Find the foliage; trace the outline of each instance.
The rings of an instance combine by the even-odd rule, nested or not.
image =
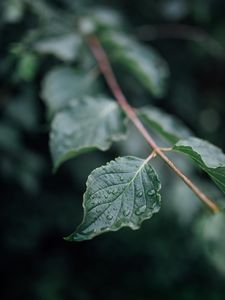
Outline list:
[[[52,0],[47,1],[7,0],[1,2],[0,21],[1,56],[0,71],[1,80],[0,145],[1,158],[0,169],[2,203],[1,212],[2,243],[1,252],[1,267],[4,275],[1,299],[102,299],[148,299],[151,294],[159,299],[169,297],[184,299],[224,299],[224,241],[223,237],[224,213],[212,216],[206,213],[195,197],[170,171],[159,159],[147,158],[151,150],[135,129],[116,101],[100,73],[94,57],[89,48],[86,37],[95,33],[104,48],[124,93],[148,131],[160,146],[174,149],[168,153],[169,158],[208,195],[212,197],[220,208],[224,207],[224,197],[205,175],[186,161],[180,153],[184,154],[214,180],[224,193],[224,155],[213,143],[224,149],[224,58],[223,47],[225,39],[223,11],[225,7],[223,1],[194,1],[139,1],[117,1],[86,1]],[[120,232],[104,235],[86,243],[67,243],[59,237],[66,236],[81,219],[81,201],[83,192],[84,217],[81,224],[69,239],[82,240],[91,238],[104,232],[114,231],[126,226],[137,229],[145,219],[149,218],[162,207],[159,214],[148,222],[144,222],[139,231],[135,232],[124,229]],[[179,21],[205,29],[196,33],[201,35],[192,42],[188,35],[186,40],[168,39],[170,25],[179,26]],[[157,27],[158,22],[168,24],[167,39],[162,39],[163,33]],[[153,25],[147,30],[150,42],[140,41],[146,34],[145,23]],[[50,153],[56,173],[51,173]],[[85,181],[89,173],[86,192],[84,194]],[[48,131],[50,131],[50,152],[48,146]],[[181,287],[174,291],[173,286]],[[93,194],[100,197],[92,199]],[[118,282],[113,281],[116,275]]]

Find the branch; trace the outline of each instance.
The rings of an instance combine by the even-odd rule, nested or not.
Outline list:
[[[87,39],[88,44],[93,54],[104,77],[107,82],[109,87],[120,106],[136,127],[143,136],[148,143],[152,148],[155,154],[157,154],[186,184],[215,214],[220,211],[219,207],[207,196],[188,178],[177,168],[174,164],[163,152],[158,146],[153,139],[149,133],[143,125],[139,119],[134,109],[130,106],[119,85],[114,74],[108,58],[100,42],[96,36],[89,36]]]

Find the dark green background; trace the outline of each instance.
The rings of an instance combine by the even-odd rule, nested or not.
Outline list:
[[[71,243],[64,241],[62,237],[72,232],[82,219],[82,195],[85,189],[86,179],[91,170],[120,154],[135,154],[141,156],[146,153],[146,146],[136,133],[131,134],[129,143],[116,145],[107,153],[97,152],[83,155],[65,164],[54,176],[51,171],[52,167],[48,146],[48,124],[44,105],[40,98],[40,84],[46,72],[59,63],[53,59],[38,57],[33,70],[24,70],[29,80],[25,80],[16,54],[10,50],[15,43],[20,43],[27,31],[36,24],[34,15],[26,8],[22,16],[12,22],[5,10],[1,10],[0,33],[0,193],[1,200],[0,217],[1,245],[0,260],[1,280],[0,299],[5,300],[17,299],[50,300],[135,299],[139,300],[152,299],[204,299],[221,300],[225,298],[225,276],[205,249],[204,243],[196,230],[197,223],[206,210],[178,179],[161,164],[157,163],[160,177],[164,183],[162,210],[151,220],[145,222],[139,231],[124,229],[119,232],[106,234],[91,241],[79,243]],[[154,39],[151,43],[169,64],[171,75],[167,94],[163,99],[157,100],[152,98],[129,78],[117,70],[117,75],[126,94],[132,103],[137,106],[150,102],[179,117],[190,127],[197,136],[210,141],[225,149],[224,127],[225,123],[225,49],[225,2],[221,0],[188,1],[183,0],[159,1],[140,0],[96,1],[79,1],[84,6],[103,3],[109,8],[113,7],[127,18],[131,30],[135,35],[141,25],[172,24],[179,28],[180,24],[194,25],[196,31],[203,30],[211,37],[199,43],[183,39]],[[211,195],[222,197],[204,176],[179,160],[178,164],[200,184]],[[68,1],[49,1],[53,7],[66,10]],[[220,51],[215,47],[218,42]],[[14,1],[5,1],[13,5]]]

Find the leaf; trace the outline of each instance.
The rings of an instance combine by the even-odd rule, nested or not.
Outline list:
[[[83,35],[84,34],[92,34],[102,30],[109,29],[120,29],[124,24],[123,20],[120,14],[116,11],[112,9],[109,9],[101,7],[91,7],[91,8],[88,12],[88,14],[81,18],[80,17],[79,24],[79,28]]]
[[[102,42],[111,58],[114,62],[118,63],[126,68],[130,72],[156,97],[160,97],[164,94],[166,85],[166,81],[169,75],[168,67],[164,60],[157,54],[155,50],[150,47],[140,45],[135,39],[129,37],[122,34],[108,31],[102,35]]]
[[[117,29],[121,28],[124,24],[122,16],[119,13],[119,12],[110,8],[111,9],[100,7],[95,7],[97,8],[92,8],[90,13],[89,18],[93,20],[96,24],[98,28],[111,28]]]
[[[159,192],[161,185],[156,173],[147,160],[140,159],[135,157],[128,156],[119,158],[109,163],[105,166],[95,169],[89,176],[87,182],[87,188],[84,197],[83,205],[84,209],[84,217],[82,222],[75,232],[66,239],[72,241],[78,241],[87,240],[105,232],[112,231],[116,231],[126,226],[134,230],[139,229],[143,221],[152,217],[153,214],[158,212],[160,208],[161,198]]]
[[[225,194],[225,156],[223,152],[217,147],[213,145],[206,141],[196,138],[192,137],[188,139],[180,141],[175,145],[173,149],[180,152],[184,153],[190,157],[197,165],[207,173],[208,173],[211,178]]]
[[[103,97],[97,97],[95,98],[89,97],[71,100],[67,107],[56,115],[52,122],[50,138],[50,146],[55,169],[63,162],[81,153],[97,149],[104,151],[110,148],[113,141],[118,141],[125,138],[126,136],[125,116],[118,106],[116,102]]]
[[[82,42],[80,37],[74,33],[66,33],[62,35],[61,35],[45,37],[34,43],[33,48],[38,52],[42,54],[50,54],[64,61],[68,62],[72,61],[76,58],[79,53],[79,52]]]
[[[23,2],[19,0],[9,0],[5,1],[1,1],[1,17],[2,21],[10,23],[16,23],[20,21],[23,17],[25,9],[25,6]]]
[[[18,62],[15,74],[20,80],[30,81],[34,80],[35,77],[37,73],[39,66],[39,59],[37,55],[32,53],[23,53]]]
[[[174,116],[168,114],[164,112],[157,108],[151,106],[147,106],[138,110],[138,114],[141,119],[146,126],[151,128],[155,130],[166,139],[171,143],[174,144],[180,140],[181,139],[191,136],[191,132],[183,123],[183,122],[178,119]]]
[[[60,67],[54,69],[47,74],[42,84],[42,97],[47,105],[50,116],[65,107],[71,99],[79,97],[85,95],[94,95],[98,87],[96,81],[96,79],[94,75],[90,73],[89,74],[79,71],[75,71],[74,69],[67,67]]]
[[[225,210],[213,215],[205,215],[200,218],[197,223],[195,229],[196,234],[200,244],[202,245],[206,255],[209,260],[219,271],[225,275],[225,241],[224,237],[225,227]]]

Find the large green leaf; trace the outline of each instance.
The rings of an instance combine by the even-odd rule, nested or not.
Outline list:
[[[150,128],[155,130],[166,139],[171,143],[174,144],[180,140],[181,139],[191,136],[191,132],[190,131],[183,123],[183,122],[178,119],[174,116],[168,114],[164,112],[159,109],[152,106],[147,106],[138,110],[138,114],[141,119],[146,126]]]
[[[190,157],[199,167],[209,174],[212,179],[225,194],[225,156],[223,152],[217,147],[213,145],[206,141],[196,138],[192,137],[188,139],[179,141],[174,147],[174,150],[184,153]]]
[[[55,169],[63,162],[83,152],[86,152],[95,149],[99,149],[104,151],[110,148],[112,141],[118,141],[125,138],[126,136],[125,116],[118,106],[116,102],[103,97],[97,97],[95,98],[89,97],[71,100],[67,107],[56,115],[52,122],[50,138],[50,146]]]
[[[54,69],[47,74],[43,82],[42,87],[42,96],[48,108],[50,116],[65,107],[71,99],[79,97],[85,95],[93,95],[97,89],[96,79],[94,75],[89,73],[79,71],[75,71],[74,69],[67,67],[60,67]]]
[[[166,85],[166,81],[168,77],[169,73],[167,65],[163,59],[149,46],[143,46],[138,43],[135,39],[131,38],[120,33],[112,32],[107,32],[102,35],[101,39],[105,47],[111,58],[111,60],[123,66],[131,73],[151,92],[156,96],[160,97],[164,93]]]
[[[84,217],[82,222],[75,232],[66,239],[73,241],[80,241],[90,239],[102,233],[109,231],[116,231],[123,227],[127,226],[135,230],[139,228],[144,220],[151,218],[153,214],[158,212],[160,208],[161,198],[159,192],[161,185],[156,173],[147,160],[127,156],[119,158],[109,163],[105,166],[95,169],[88,178],[87,183],[87,189],[84,195],[83,208],[84,206]]]
[[[72,61],[76,58],[79,53],[82,42],[80,37],[74,33],[66,33],[62,35],[55,35],[48,36],[39,40],[34,43],[33,48],[38,52],[42,54],[50,54],[64,61]]]

